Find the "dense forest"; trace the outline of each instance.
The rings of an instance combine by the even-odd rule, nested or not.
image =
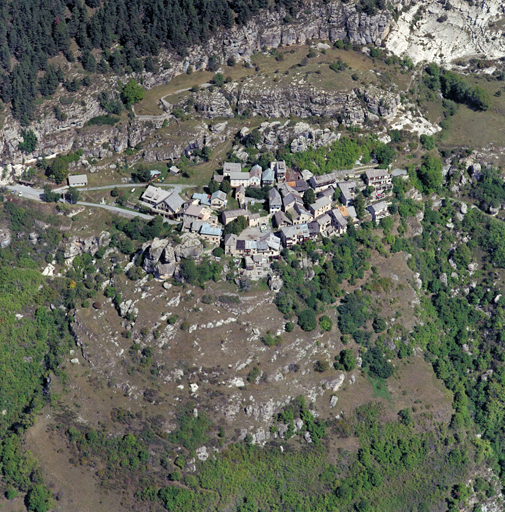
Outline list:
[[[49,65],[48,61],[61,52],[69,62],[75,62],[76,58],[70,44],[75,40],[80,51],[79,59],[84,69],[89,72],[96,72],[153,71],[157,68],[153,58],[157,56],[162,46],[177,51],[184,57],[187,46],[200,42],[205,42],[218,27],[230,28],[234,23],[242,24],[268,4],[265,0],[213,0],[207,3],[196,0],[173,0],[169,2],[140,0],[131,1],[117,0],[102,2],[98,0],[87,0],[85,4],[78,0],[44,0],[37,2],[30,0],[22,0],[18,2],[2,1],[0,9],[0,64],[2,71],[0,78],[0,97],[4,103],[12,102],[12,111],[15,118],[27,125],[34,119],[35,109],[34,101],[39,95],[48,96],[54,93],[59,83],[65,83],[67,89],[77,86],[71,82],[66,85],[63,73]],[[101,58],[97,59],[91,52],[95,49],[102,49]],[[120,46],[111,53],[110,49],[116,44]],[[46,72],[37,80],[40,71]]]

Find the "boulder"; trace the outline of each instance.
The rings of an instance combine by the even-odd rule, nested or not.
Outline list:
[[[201,241],[197,235],[193,233],[185,233],[181,238],[181,244],[175,247],[175,256],[177,261],[179,261],[183,258],[188,259],[186,258],[198,259],[202,255],[203,251],[203,246]]]
[[[9,246],[12,240],[12,235],[9,229],[7,228],[0,228],[0,246],[1,248],[5,248]]]
[[[345,376],[343,372],[339,372],[337,378],[330,381],[327,381],[326,384],[327,389],[330,389],[335,392],[338,391],[343,384],[345,379]]]
[[[100,247],[106,247],[110,244],[111,238],[111,234],[107,231],[102,231],[99,236],[98,241]]]
[[[169,241],[167,239],[163,239],[155,238],[152,242],[144,256],[143,268],[146,272],[151,273],[155,273],[155,268],[159,261],[165,249],[168,245]]]
[[[173,276],[176,266],[176,259],[174,250],[172,246],[167,245],[164,250],[158,262],[155,267],[155,274],[157,278],[162,279],[168,279]]]

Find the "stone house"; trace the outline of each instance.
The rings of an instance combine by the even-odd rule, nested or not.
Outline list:
[[[341,192],[340,196],[340,200],[344,206],[352,205],[354,200],[355,195],[356,183],[355,181],[347,181],[349,182],[343,181],[345,182],[338,182],[338,186]]]
[[[209,224],[204,223],[200,228],[199,235],[207,241],[214,244],[219,244],[221,240],[222,234],[222,229],[218,226],[213,226]]]
[[[374,169],[372,170],[367,170],[365,174],[366,174],[366,182],[367,186],[373,186],[376,191],[380,191],[387,188],[391,188],[392,184],[392,178],[388,171],[384,169]]]
[[[235,189],[235,198],[241,208],[245,207],[246,202],[245,197],[245,187],[242,185]]]
[[[336,175],[333,173],[317,176],[311,176],[309,183],[316,193],[318,193],[330,187],[335,185],[336,181]]]
[[[307,224],[313,220],[313,215],[302,206],[297,203],[289,212],[292,218],[293,225]]]
[[[311,236],[316,236],[319,234],[325,237],[330,236],[335,230],[332,224],[332,219],[328,213],[320,216],[315,219],[308,225]]]
[[[155,206],[163,200],[170,195],[169,191],[150,185],[146,189],[142,195],[141,200],[148,205],[156,207]]]
[[[273,217],[275,225],[280,229],[280,228],[292,225],[292,221],[286,216],[284,212],[280,211],[275,213]]]
[[[273,161],[275,162],[271,162],[270,166],[273,171],[274,171],[276,180],[278,184],[281,184],[285,182],[286,178],[287,169],[285,161]]]
[[[251,256],[246,256],[244,259],[244,263],[245,269],[243,275],[253,280],[257,280],[265,277],[269,274],[270,265],[268,257],[258,254]]]
[[[235,209],[233,210],[229,210],[222,212],[221,217],[222,215],[222,221],[225,226],[234,220],[236,220],[239,216],[243,216],[247,218],[248,220],[251,213],[249,210],[243,209]]]
[[[184,200],[175,192],[171,194],[158,204],[156,206],[154,210],[155,213],[160,213],[165,216],[172,218],[176,217],[179,213],[184,205]]]
[[[262,185],[265,186],[273,186],[274,184],[275,178],[275,174],[273,169],[272,168],[268,168],[263,171],[262,176]]]
[[[261,186],[262,170],[261,166],[260,166],[256,164],[256,165],[252,167],[251,171],[249,173],[250,177],[249,180],[249,186],[255,188],[260,188]]]
[[[329,212],[335,231],[339,234],[343,234],[346,230],[348,222],[339,209],[335,208]]]
[[[372,215],[372,219],[377,223],[380,219],[389,215],[388,206],[387,202],[382,201],[380,202],[372,205],[367,208],[367,209],[370,213]]]
[[[223,177],[230,177],[231,172],[241,172],[243,166],[239,163],[233,163],[225,162],[223,166]]]
[[[226,207],[227,202],[227,198],[226,194],[222,191],[218,190],[212,194],[210,198],[210,202],[211,206],[215,208],[219,208]]]
[[[312,204],[309,208],[312,214],[315,218],[320,216],[327,212],[331,209],[332,202],[330,198],[322,197]]]
[[[229,176],[230,182],[232,188],[236,188],[242,185],[246,188],[249,187],[250,183],[250,173],[248,172],[231,172]]]
[[[87,187],[88,185],[88,180],[87,175],[83,174],[79,175],[74,175],[70,176],[67,178],[69,187]]]
[[[272,215],[273,214],[281,210],[282,208],[282,200],[280,195],[278,191],[274,188],[272,188],[269,192],[269,211]]]
[[[301,244],[303,241],[311,238],[310,232],[307,224],[301,224],[281,228],[280,232],[281,238],[283,244],[286,248],[290,248],[294,245]]]

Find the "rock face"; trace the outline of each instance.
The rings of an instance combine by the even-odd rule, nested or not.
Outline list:
[[[200,91],[195,97],[195,107],[197,112],[203,117],[209,119],[220,117],[227,117],[231,118],[235,116],[229,103],[223,94],[217,91],[212,92],[208,91]]]
[[[505,56],[505,43],[501,35],[502,29],[497,21],[503,18],[503,3],[497,0],[487,0],[483,2],[470,2],[463,0],[454,0],[450,2],[450,9],[446,9],[447,4],[440,3],[436,0],[426,0],[422,2],[410,3],[395,0],[402,12],[397,22],[390,25],[391,31],[385,43],[387,48],[397,55],[409,55],[415,64],[422,61],[439,63],[448,66],[459,59],[479,56],[488,59],[496,59]]]
[[[176,54],[163,50],[159,59],[171,62],[172,68],[155,73],[144,72],[120,78],[126,82],[132,77],[142,80],[144,86],[148,89],[168,82],[178,75],[185,73],[190,65],[196,70],[205,69],[211,55],[219,53],[224,61],[232,57],[238,61],[250,58],[254,53],[266,48],[275,48],[279,46],[304,43],[308,39],[326,39],[332,41],[347,38],[353,43],[380,45],[389,33],[392,19],[388,11],[373,16],[357,13],[354,5],[343,5],[340,1],[310,2],[292,17],[292,24],[282,22],[287,13],[283,8],[273,12],[265,9],[243,26],[235,25],[227,30],[219,30],[209,38],[205,45],[196,45],[188,50],[187,56],[182,58]],[[168,114],[152,115],[138,115],[132,120],[112,126],[84,126],[88,120],[104,113],[97,99],[100,90],[115,90],[118,84],[118,76],[99,77],[101,82],[79,93],[79,98],[67,104],[58,100],[67,94],[60,86],[52,100],[46,101],[41,109],[49,110],[57,105],[68,118],[60,123],[52,116],[42,116],[31,126],[39,140],[36,151],[30,155],[24,155],[18,150],[22,127],[9,114],[4,123],[3,135],[0,139],[0,157],[2,162],[9,162],[15,165],[24,162],[28,164],[44,154],[49,156],[82,149],[86,158],[112,156],[112,152],[121,153],[128,147],[134,147],[143,141],[168,118]],[[202,92],[197,95],[196,106],[203,118],[233,117],[233,112],[227,100],[218,93]],[[161,150],[148,149],[145,155],[148,161],[163,160],[180,157],[180,151],[175,155],[168,147]],[[310,111],[332,110],[332,100],[327,100],[323,94],[314,92]],[[162,108],[170,110],[170,104],[162,101]],[[251,100],[244,100],[243,110],[247,108],[246,103]],[[19,170],[10,167],[7,172]]]
[[[155,274],[156,277],[162,279],[168,279],[173,276],[176,266],[176,260],[174,250],[169,244],[169,240],[162,240],[155,238],[144,254],[143,268],[146,272]]]
[[[173,276],[176,266],[176,260],[174,250],[169,244],[164,250],[160,259],[157,264],[155,268],[155,272],[156,276],[160,279],[168,279]]]
[[[367,88],[359,89],[356,92],[364,101],[369,111],[378,116],[388,119],[392,118],[396,113],[400,102],[400,98],[399,94],[381,90],[374,86],[368,86]]]
[[[5,248],[9,246],[12,240],[12,235],[9,229],[7,228],[0,228],[0,248]]]
[[[198,259],[203,254],[203,246],[197,235],[189,233],[184,233],[181,238],[181,243],[174,248],[170,245],[169,240],[156,238],[150,243],[143,245],[144,254],[143,269],[148,273],[152,273],[158,278],[163,280],[168,279],[174,275],[178,263],[181,259],[186,258]]]
[[[67,260],[71,260],[76,256],[80,254],[87,253],[94,255],[98,250],[100,246],[100,240],[96,237],[92,236],[86,238],[74,237],[70,239],[64,247],[64,258]],[[101,239],[106,241],[107,237]],[[103,233],[100,235],[102,238]],[[109,242],[110,240],[110,233],[109,236]]]
[[[203,251],[203,246],[200,239],[196,234],[190,233],[186,233],[182,235],[180,244],[176,246],[174,251],[177,262],[182,258],[188,259],[186,258],[198,259],[202,255]]]
[[[159,238],[155,238],[151,244],[148,250],[144,255],[143,268],[147,273],[153,273],[155,270],[155,268],[159,261],[163,252],[168,244],[168,240],[160,240]]]

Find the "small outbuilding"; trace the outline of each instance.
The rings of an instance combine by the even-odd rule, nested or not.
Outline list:
[[[88,182],[87,175],[83,174],[81,175],[73,175],[68,177],[68,185],[71,187],[86,187],[88,186]]]

